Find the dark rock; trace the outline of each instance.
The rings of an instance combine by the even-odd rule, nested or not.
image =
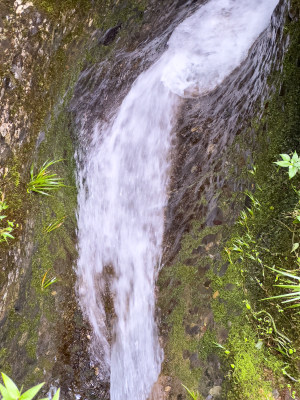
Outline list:
[[[200,331],[200,327],[197,325],[193,325],[195,326],[186,326],[185,330],[187,334],[188,334],[192,336],[197,335]]]
[[[215,207],[211,212],[208,217],[206,223],[207,226],[222,225],[224,221],[224,218],[222,210],[218,207]]]
[[[212,281],[209,279],[208,280],[204,282],[204,286],[207,288],[209,288]]]
[[[229,283],[225,286],[225,290],[232,291],[236,288],[236,285],[232,284],[233,283]]]
[[[207,272],[210,268],[210,266],[208,265],[204,266],[199,266],[198,269],[198,273],[201,278],[204,277]]]
[[[216,240],[217,235],[215,234],[209,234],[205,236],[202,240],[202,244],[207,245],[211,243],[214,243]]]
[[[192,251],[193,256],[194,255],[198,254],[202,255],[200,254],[205,254],[205,252],[206,252],[204,247],[202,246],[198,246],[197,248]]]
[[[189,357],[190,363],[190,364],[191,369],[199,368],[201,365],[201,361],[199,359],[198,353],[194,353]]]
[[[183,359],[188,359],[189,358],[191,354],[189,350],[183,350]]]
[[[107,30],[104,35],[100,40],[99,44],[106,46],[110,45],[115,39],[118,33],[121,28],[121,24]]]
[[[229,262],[227,262],[223,264],[220,269],[218,273],[218,276],[222,277],[223,276],[226,274],[229,264]]]

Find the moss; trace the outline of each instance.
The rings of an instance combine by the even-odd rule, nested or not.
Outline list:
[[[62,1],[58,0],[34,0],[33,3],[40,9],[48,14],[52,17],[58,17],[60,13],[63,13],[67,11],[75,9],[78,12],[79,9],[81,13],[84,13],[91,9],[92,5],[91,0],[66,0]]]
[[[250,400],[254,399],[261,400],[272,399],[272,382],[268,380],[264,368],[264,360],[266,355],[263,347],[261,348],[256,344],[258,344],[256,335],[251,326],[246,325],[242,326],[238,325],[233,327],[233,328],[228,339],[227,346],[231,351],[230,361],[229,359],[231,369],[230,374],[233,389],[228,396],[228,399],[239,399]]]

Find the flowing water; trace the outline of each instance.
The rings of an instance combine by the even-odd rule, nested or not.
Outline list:
[[[246,58],[249,49],[259,35],[268,25],[278,0],[211,0],[178,26],[169,40],[167,50],[148,70],[142,73],[134,83],[119,108],[110,115],[107,123],[94,122],[92,141],[87,150],[88,155],[83,166],[79,164],[78,180],[79,190],[78,228],[79,232],[78,287],[79,299],[83,310],[90,322],[94,333],[93,352],[100,364],[99,377],[104,378],[109,370],[111,383],[110,396],[112,400],[146,400],[160,372],[163,353],[159,343],[154,314],[155,310],[155,279],[160,263],[164,230],[164,211],[167,203],[174,132],[177,111],[185,97],[198,97],[215,89]],[[110,321],[106,320],[109,311]]]

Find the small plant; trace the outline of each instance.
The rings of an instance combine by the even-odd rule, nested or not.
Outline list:
[[[290,179],[294,177],[296,174],[296,173],[300,171],[300,160],[296,151],[295,151],[291,158],[288,154],[280,154],[282,160],[275,162],[275,164],[281,167],[285,167],[288,168],[288,172],[289,176]]]
[[[11,239],[14,239],[14,235],[13,237],[12,232],[14,229],[14,222],[6,220],[6,225],[7,226],[0,226],[0,243],[6,241],[6,243],[9,238]],[[4,221],[4,219],[6,219],[6,215],[3,215],[2,212],[8,208],[8,206],[4,200],[4,194],[2,194],[2,198],[0,201],[0,222]]]
[[[184,385],[182,383],[182,385],[190,396],[192,400],[200,400],[200,395],[198,391],[196,391],[196,392],[189,389]]]
[[[300,307],[300,277],[289,272],[269,267],[273,272],[276,272],[278,277],[285,280],[287,284],[283,284],[273,285],[278,287],[291,290],[289,291],[291,292],[263,299],[264,300],[278,299],[282,300],[282,303],[289,306],[286,308],[296,308]],[[289,305],[293,302],[294,304]]]
[[[50,279],[48,278],[47,280],[47,276],[48,272],[52,269],[51,268],[47,270],[42,279],[41,286],[42,291],[43,291],[48,287],[55,283],[58,279],[55,277],[54,277]]]
[[[214,345],[219,348],[223,350],[226,355],[229,355],[230,353],[231,352],[219,343],[214,342]]]
[[[257,324],[257,330],[259,334],[260,339],[264,340],[270,345],[274,345],[277,351],[286,356],[290,357],[295,353],[295,349],[293,347],[292,341],[285,335],[277,329],[275,322],[271,314],[264,310],[259,311],[255,313],[251,308],[251,313]]]
[[[0,384],[0,388],[1,400],[32,400],[38,393],[45,383],[42,383],[35,386],[23,393],[22,392],[22,387],[20,391],[19,390],[15,383],[6,374],[2,373],[1,373],[4,385]],[[52,400],[59,400],[60,390],[61,389],[58,389]],[[44,398],[40,400],[48,400],[48,398]]]
[[[46,161],[42,166],[37,175],[34,175],[34,167],[32,164],[30,172],[31,179],[27,186],[27,193],[34,192],[39,193],[45,195],[49,195],[48,191],[57,190],[62,187],[66,187],[63,182],[63,179],[59,177],[56,173],[51,174],[48,169],[48,168],[54,164],[63,161],[61,160],[54,160],[50,161]]]
[[[65,216],[62,217],[57,219],[50,223],[45,229],[46,232],[49,233],[56,229],[57,229],[63,224],[64,220],[67,217]]]

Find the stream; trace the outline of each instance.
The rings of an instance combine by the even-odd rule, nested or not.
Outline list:
[[[90,121],[88,134],[92,137],[84,150],[84,156],[78,155],[78,242],[79,256],[77,268],[78,283],[78,296],[81,307],[93,330],[91,348],[99,379],[110,379],[110,400],[146,400],[159,376],[163,359],[163,351],[160,345],[155,317],[155,283],[163,255],[164,218],[169,196],[168,191],[172,172],[173,152],[176,148],[176,123],[178,114],[185,99],[201,97],[214,90],[246,59],[251,46],[268,25],[278,0],[210,0],[181,22],[174,30],[169,40],[165,52],[147,69],[139,75],[121,102],[111,109],[105,120]],[[85,137],[87,128],[82,128],[81,138]]]

